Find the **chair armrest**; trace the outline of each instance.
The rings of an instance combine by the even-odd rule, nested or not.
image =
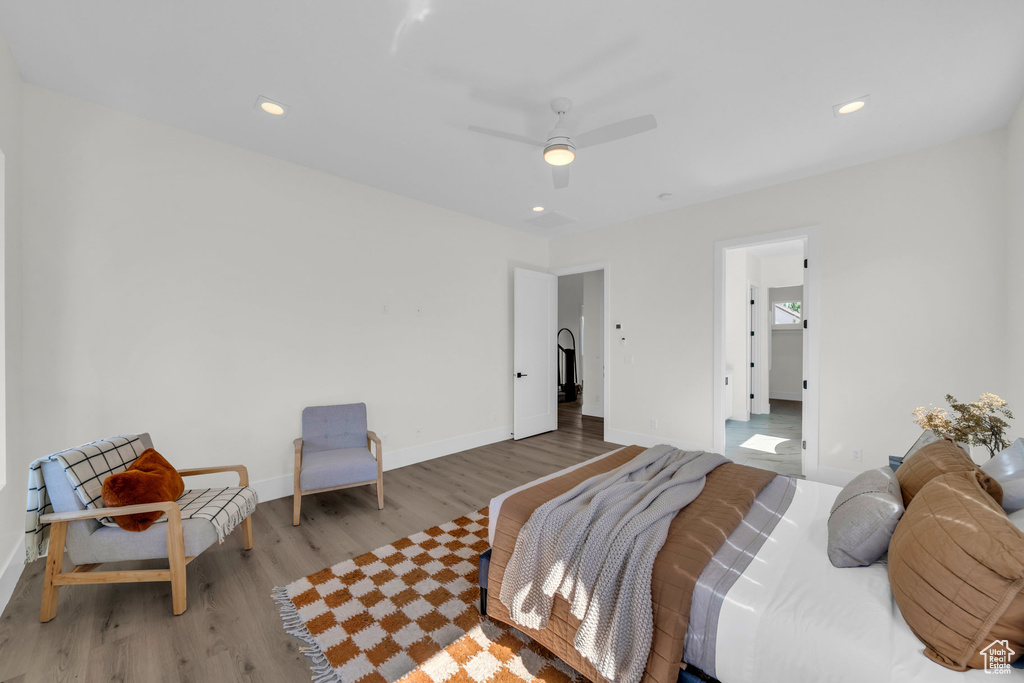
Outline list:
[[[117,517],[134,514],[158,511],[167,513],[169,521],[181,524],[180,509],[176,502],[172,501],[159,502],[117,507],[107,507],[96,509],[89,509],[72,512],[52,513],[40,516],[40,522],[49,523],[67,522],[88,519],[96,519],[104,517]]]
[[[374,449],[370,449],[370,443],[375,444],[376,448],[375,458],[377,459],[379,468],[382,462],[382,443],[374,431],[367,431],[367,446],[371,451]]]
[[[227,465],[223,466],[218,466],[177,470],[181,477],[233,471],[238,473],[239,477],[239,486],[248,486],[249,483],[247,469],[244,465]]]

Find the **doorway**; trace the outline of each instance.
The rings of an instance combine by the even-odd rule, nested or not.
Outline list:
[[[604,426],[609,404],[609,384],[606,369],[607,350],[610,336],[607,312],[608,308],[608,271],[605,263],[553,270],[558,277],[558,329],[557,346],[559,375],[558,386],[560,423],[565,421],[580,422],[585,430],[604,436]],[[578,389],[574,399],[566,390],[573,381]],[[571,376],[570,366],[575,368],[575,377]]]
[[[815,478],[818,470],[817,436],[818,404],[817,379],[817,296],[816,229],[807,229],[716,243],[714,435],[714,449],[739,462],[791,475]]]

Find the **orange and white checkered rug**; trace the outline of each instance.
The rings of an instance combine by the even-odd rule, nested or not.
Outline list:
[[[273,595],[280,605],[286,631],[307,642],[306,654],[312,660],[314,682],[325,683],[510,683],[542,681],[564,683],[586,679],[522,633],[478,614],[477,560],[487,546],[488,509],[484,508],[307,576],[284,587],[275,588]]]

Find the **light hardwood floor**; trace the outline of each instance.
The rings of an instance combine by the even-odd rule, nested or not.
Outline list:
[[[801,476],[801,454],[802,402],[774,399],[770,401],[771,411],[768,415],[752,415],[748,422],[726,420],[726,448],[724,454],[735,462],[773,471],[789,476]]]
[[[284,632],[271,589],[420,530],[482,507],[496,494],[617,447],[602,441],[603,420],[581,416],[578,404],[562,404],[559,411],[559,431],[519,441],[506,441],[385,473],[385,510],[378,511],[373,486],[307,496],[302,505],[302,526],[291,526],[291,497],[261,503],[253,516],[255,549],[244,552],[238,530],[221,545],[209,549],[190,564],[187,573],[188,610],[180,616],[172,616],[169,583],[80,586],[61,589],[57,617],[46,625],[38,622],[44,559],[27,566],[0,621],[0,682],[35,683],[118,681],[130,683],[255,681],[277,683],[309,681],[310,669],[298,641]],[[156,567],[160,563],[123,563],[124,568]]]

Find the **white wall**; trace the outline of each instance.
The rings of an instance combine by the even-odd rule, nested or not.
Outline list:
[[[803,363],[803,329],[771,329],[770,398],[792,400],[802,400]],[[769,326],[774,319],[772,308],[774,301],[803,301],[803,286],[794,287],[777,287],[768,289],[765,306],[769,312]]]
[[[1014,437],[1024,437],[1024,100],[1009,123],[1007,139],[1007,172],[1006,176],[1007,220],[1005,259],[1006,282],[1003,292],[1007,300],[1003,317],[1006,322],[1006,340],[1005,397],[1017,416],[1009,434]]]
[[[21,399],[22,385],[21,270],[23,84],[12,56],[4,39],[0,35],[0,145],[5,157],[4,179],[3,294],[0,298],[6,330],[0,341],[4,346],[4,363],[0,368],[0,377],[5,383],[5,392],[0,393],[0,415],[4,415],[3,436],[0,445],[4,450],[0,455],[0,528],[0,611],[7,602],[21,573],[24,554],[24,521],[28,467],[31,458],[23,446]]]
[[[904,452],[918,432],[909,415],[916,405],[941,400],[946,392],[971,397],[986,391],[1008,391],[1011,381],[1002,370],[1000,333],[986,334],[950,311],[970,310],[974,321],[997,321],[1007,314],[1001,291],[1005,227],[1004,133],[1000,131],[818,176],[552,240],[551,259],[554,267],[608,260],[612,274],[610,321],[626,323],[635,364],[625,366],[618,348],[607,365],[615,401],[605,420],[611,440],[668,441],[712,448],[713,334],[713,242],[813,225],[820,226],[821,361],[820,465],[847,471],[883,466],[889,453]],[[863,463],[852,462],[850,451],[856,447],[864,450]],[[879,299],[898,303],[875,315]],[[659,417],[659,430],[650,430],[649,419]],[[872,311],[870,327],[861,322]],[[976,292],[995,292],[990,298]]]
[[[804,256],[799,254],[784,256],[779,256],[768,258],[761,257],[762,286],[766,288],[775,288],[802,285],[803,281],[803,262]]]
[[[584,415],[599,417],[603,416],[603,364],[604,320],[603,316],[604,294],[604,270],[584,272],[584,313],[585,327],[583,334],[585,339],[583,349],[585,354],[582,360],[584,385],[582,410]]]
[[[290,493],[292,465],[291,440],[299,435],[303,406],[366,401],[371,429],[386,437],[385,468],[505,438],[511,423],[511,271],[514,266],[547,267],[547,246],[543,239],[51,92],[25,85],[25,293],[25,373],[33,379],[24,399],[30,457],[120,432],[151,431],[157,448],[177,467],[216,462],[244,462],[265,491]]]
[[[573,346],[575,339],[577,384],[582,378],[582,370],[580,356],[580,350],[582,339],[580,327],[580,318],[584,303],[584,273],[559,276],[558,281],[558,329],[567,328],[572,334],[562,332],[558,337],[558,344],[567,349]],[[558,361],[558,367],[564,376],[563,353],[559,350]]]

